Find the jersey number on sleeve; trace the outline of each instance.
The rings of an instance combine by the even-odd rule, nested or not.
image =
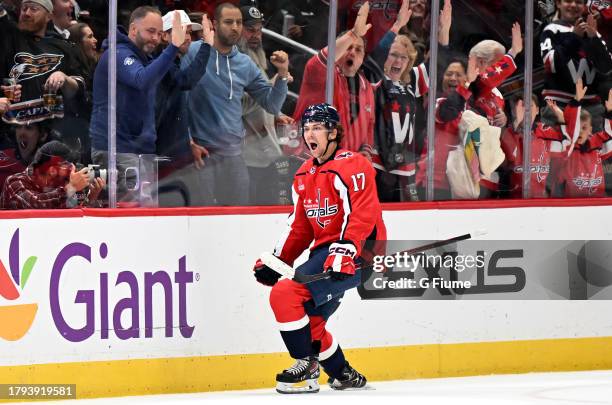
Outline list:
[[[362,173],[358,173],[351,176],[351,177],[353,181],[354,191],[357,192],[364,189],[365,185],[365,175],[362,171]]]

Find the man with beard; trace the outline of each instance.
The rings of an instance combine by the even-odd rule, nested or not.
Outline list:
[[[292,123],[293,119],[281,113],[277,117],[267,112],[249,96],[245,93],[242,104],[242,119],[246,132],[243,155],[249,173],[250,183],[250,204],[260,205],[279,204],[278,184],[274,184],[275,170],[271,166],[282,154],[278,141],[275,124],[287,125]],[[250,6],[241,7],[244,28],[238,45],[241,52],[249,56],[258,67],[265,78],[269,80],[267,73],[268,65],[262,42],[262,36],[263,16],[257,7]]]
[[[277,70],[277,78],[272,85],[256,64],[246,55],[239,52],[236,46],[241,36],[243,19],[239,8],[230,3],[222,3],[216,8],[214,18],[214,44],[206,73],[189,95],[190,129],[193,140],[205,149],[204,167],[199,170],[199,188],[191,191],[202,193],[192,202],[196,204],[247,205],[249,198],[249,176],[242,154],[242,145],[245,133],[242,121],[242,98],[245,92],[268,112],[275,115],[279,113],[287,93],[288,67],[288,55],[281,51],[274,52],[270,59]],[[202,45],[200,41],[191,45],[189,50],[182,62],[183,66],[190,64]]]
[[[117,122],[117,169],[119,174],[118,183],[118,200],[129,202],[140,200],[140,192],[131,193],[127,191],[139,183],[138,179],[145,179],[153,172],[152,161],[141,161],[139,154],[156,154],[155,102],[157,87],[164,76],[173,65],[179,48],[185,41],[186,27],[181,25],[180,16],[175,13],[170,45],[154,60],[151,56],[160,43],[163,30],[162,18],[158,9],[147,6],[135,8],[130,17],[129,34],[119,27],[117,34],[117,96],[116,100]],[[108,60],[109,56],[108,43],[106,39],[101,47],[105,50],[96,69],[93,82],[93,108],[90,127],[90,133],[92,141],[92,161],[106,167],[108,158]],[[140,167],[140,174],[136,173],[134,169]]]
[[[98,197],[106,182],[101,178],[96,178],[93,183],[89,183],[88,167],[77,171],[74,164],[70,162],[71,149],[59,141],[51,141],[40,148],[37,152],[31,165],[25,171],[9,176],[4,185],[0,205],[4,209],[47,209],[70,208],[81,206],[101,206]],[[79,201],[77,193],[89,186],[89,190],[86,197],[83,201]]]
[[[13,77],[17,83],[22,85],[21,103],[12,106],[11,112],[3,117],[6,122],[21,124],[36,122],[56,117],[63,117],[63,106],[60,98],[54,95],[59,91],[64,98],[72,98],[83,89],[82,69],[76,48],[52,31],[47,31],[47,25],[52,18],[53,6],[51,0],[27,0],[22,2],[17,26],[6,17],[6,12],[0,8],[0,78]],[[43,100],[43,94],[50,96]]]

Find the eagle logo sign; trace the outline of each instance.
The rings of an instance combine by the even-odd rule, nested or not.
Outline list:
[[[65,55],[55,54],[49,54],[33,55],[29,53],[21,52],[16,54],[14,58],[15,64],[10,71],[9,76],[15,78],[17,82],[21,82],[40,76],[45,75],[57,69]]]

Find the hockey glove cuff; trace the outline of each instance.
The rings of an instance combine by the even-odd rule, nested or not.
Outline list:
[[[324,271],[328,271],[331,273],[331,277],[335,280],[342,280],[350,277],[355,274],[355,266],[354,259],[357,253],[356,248],[352,243],[333,243],[329,249],[329,254],[324,264]]]

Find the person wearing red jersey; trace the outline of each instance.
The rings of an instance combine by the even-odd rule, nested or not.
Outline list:
[[[513,59],[523,50],[523,40],[519,23],[514,23],[512,30],[512,46],[506,54],[504,46],[494,40],[484,40],[475,45],[470,51],[466,77],[466,81],[461,85],[454,87],[446,96],[436,100],[436,129],[434,155],[434,199],[452,199],[450,188],[446,175],[447,159],[450,150],[459,143],[459,125],[464,111],[468,109],[486,117],[491,126],[505,127],[507,119],[504,113],[504,99],[497,87],[517,69]],[[487,197],[491,193],[497,191],[498,186],[495,177],[490,178],[480,178],[481,198]],[[424,184],[426,176],[426,167],[428,154],[426,146],[417,165],[417,185]]]
[[[374,241],[387,239],[375,183],[375,171],[368,160],[360,154],[340,148],[342,129],[337,109],[325,103],[308,107],[301,120],[304,141],[313,156],[296,173],[293,185],[294,208],[288,219],[288,227],[275,248],[274,255],[290,266],[314,240],[307,261],[296,269],[296,273],[307,274],[330,272],[330,278],[303,285],[288,279],[279,280],[279,274],[258,260],[254,269],[256,279],[262,284],[272,286],[270,302],[284,342],[291,356],[297,360],[295,364],[277,375],[277,391],[281,393],[318,392],[319,363],[330,377],[328,382],[333,389],[364,388],[367,379],[348,364],[338,343],[326,329],[326,321],[337,309],[344,292],[359,285],[361,270],[356,266]],[[292,385],[307,381],[306,387],[297,388]]]
[[[587,92],[587,88],[583,86],[581,79],[576,82],[576,94],[574,99],[568,104],[564,110],[565,121],[575,146],[569,148],[568,156],[565,160],[559,176],[559,185],[565,197],[606,197],[606,189],[602,161],[612,157],[612,88],[609,92],[605,105],[606,111],[603,131],[594,133],[590,113],[581,107],[581,102]]]
[[[351,151],[359,152],[367,156],[371,156],[374,139],[375,110],[374,87],[360,69],[363,63],[365,55],[365,46],[363,37],[371,27],[367,22],[370,4],[366,2],[361,6],[359,14],[352,29],[340,35],[336,40],[336,63],[334,77],[334,99],[333,104],[338,108],[345,133],[342,142],[342,147]],[[325,83],[328,47],[326,47],[308,61],[306,65],[297,105],[294,114],[294,119],[298,121],[308,106],[325,101]],[[399,30],[397,25],[395,33]]]
[[[543,124],[537,117],[539,108],[537,96],[532,95],[531,114],[531,133],[530,192],[532,198],[549,198],[548,180],[551,172],[551,163],[553,159],[562,157],[562,152],[566,150],[570,143],[565,124],[550,126]],[[523,188],[523,121],[525,113],[525,107],[522,95],[518,95],[511,101],[514,118],[512,125],[503,131],[501,138],[501,146],[506,158],[503,169],[506,184],[501,189],[512,198],[522,198]],[[546,100],[550,107],[556,109],[560,113],[559,122],[564,124],[563,112],[550,100]]]

